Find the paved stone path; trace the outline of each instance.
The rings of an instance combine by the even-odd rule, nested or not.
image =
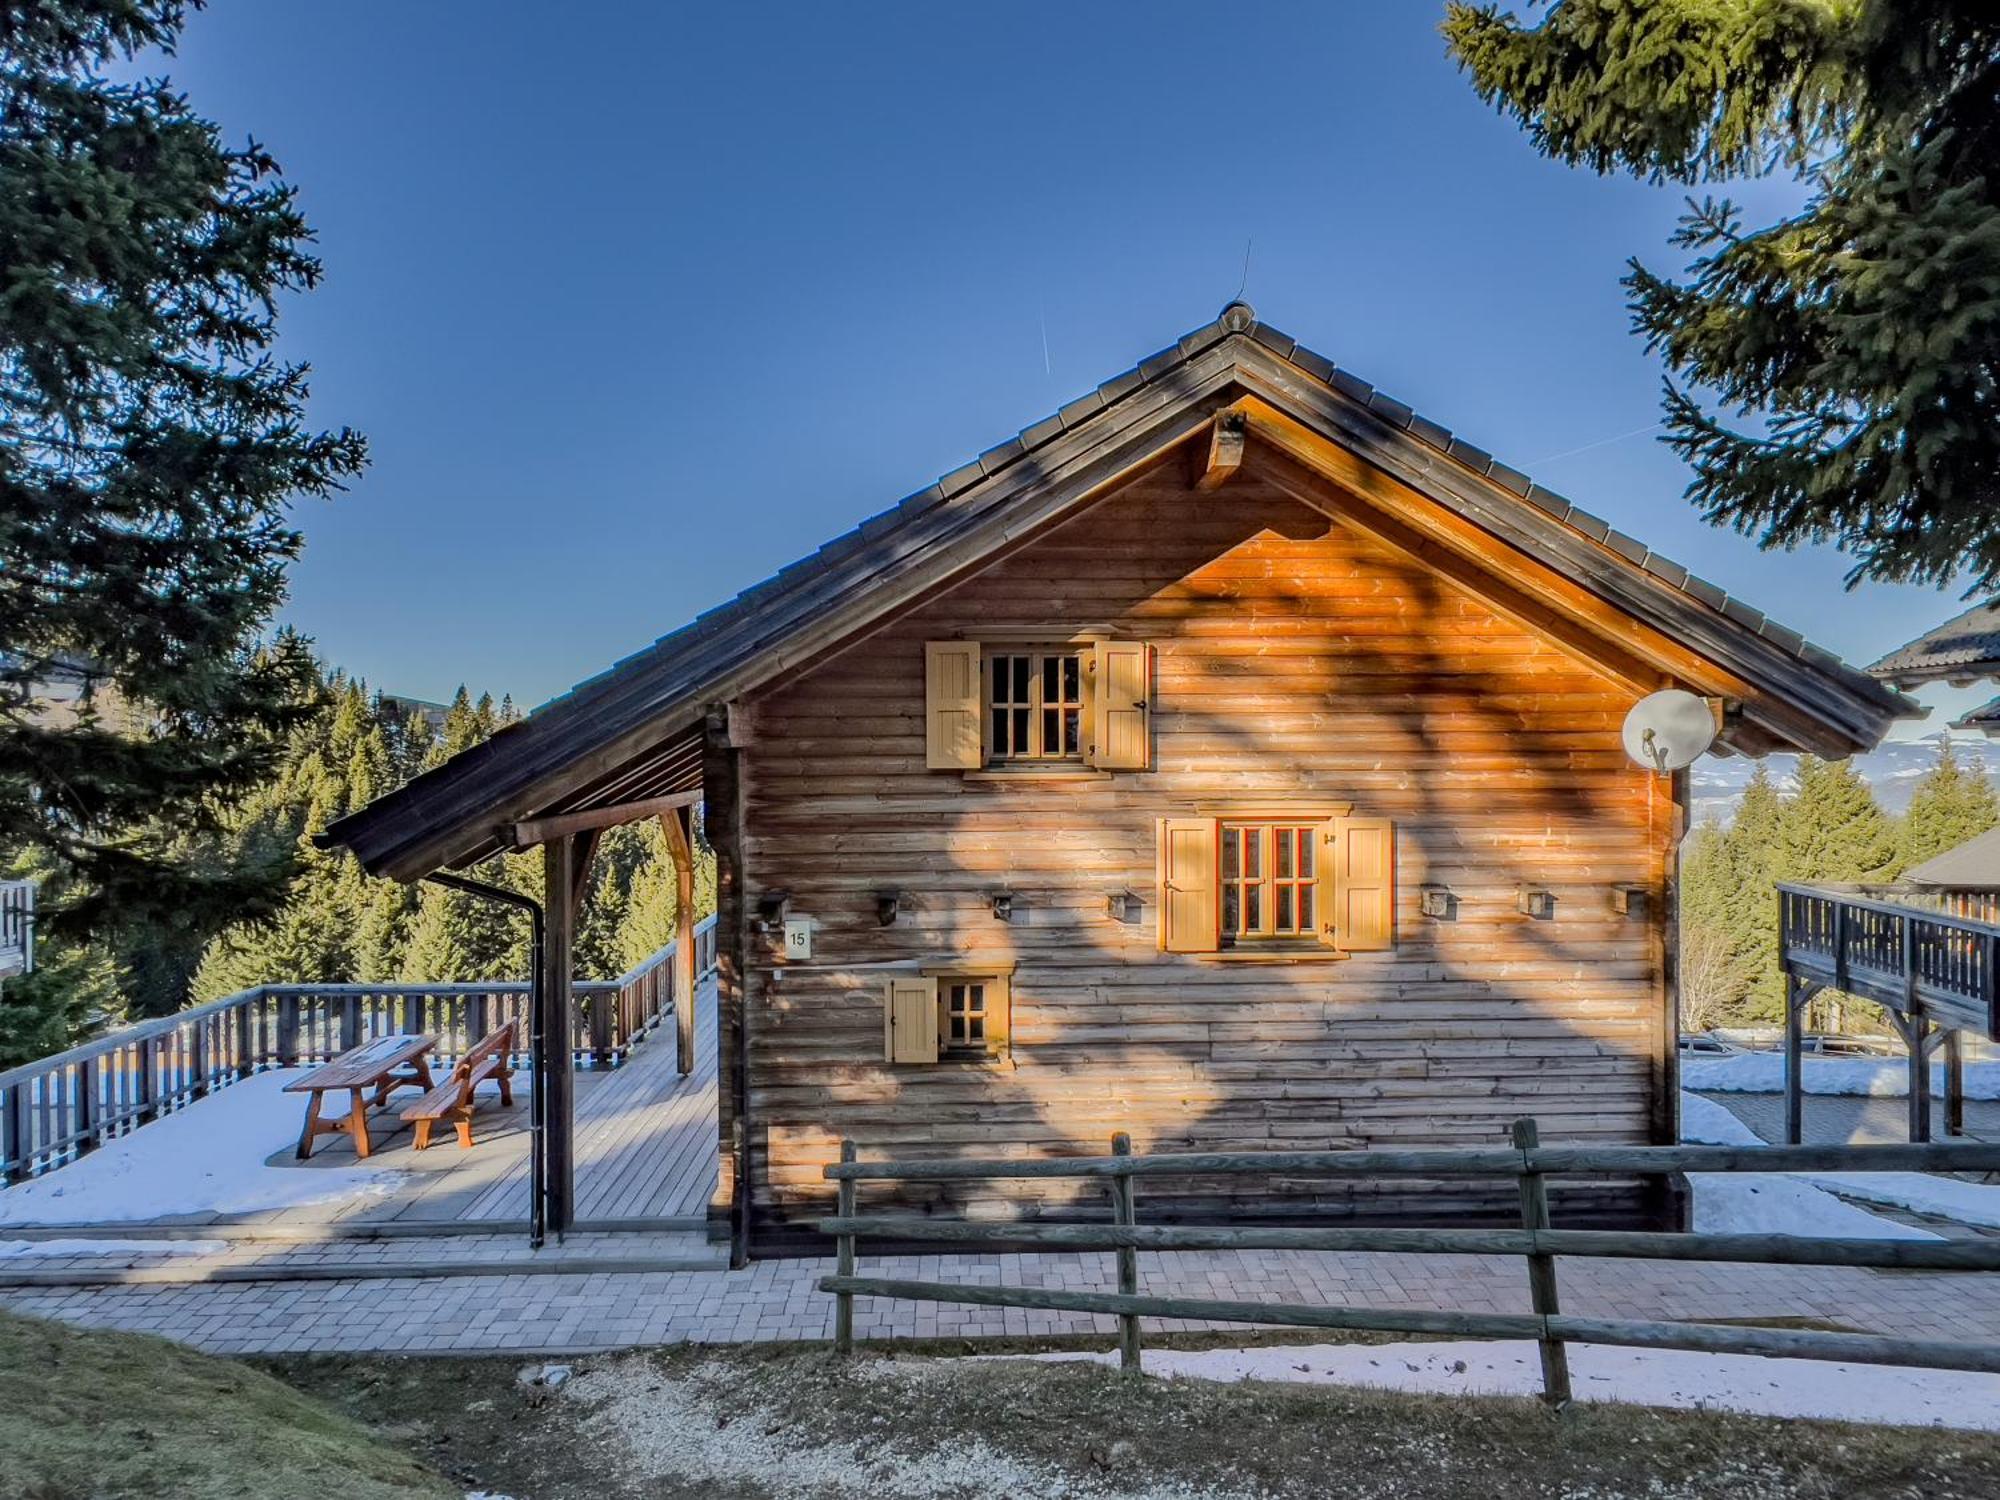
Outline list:
[[[1902,1098],[1816,1095],[1808,1094],[1804,1100],[1803,1131],[1807,1144],[1867,1144],[1902,1143],[1908,1140],[1907,1100]],[[1781,1142],[1784,1129],[1784,1096],[1777,1093],[1709,1092],[1702,1096],[1728,1109],[1769,1143]],[[1965,1104],[1965,1123],[1968,1136],[1985,1141],[2000,1141],[2000,1101],[1968,1100]],[[1933,1100],[1933,1140],[1946,1142],[1943,1103]]]
[[[217,1352],[348,1351],[556,1354],[651,1343],[819,1340],[830,1337],[833,1299],[815,1289],[831,1262],[761,1262],[747,1269],[610,1274],[497,1275],[89,1288],[17,1288],[0,1292],[0,1302],[15,1310],[84,1324],[158,1333]],[[1629,1318],[1806,1318],[1859,1330],[1928,1338],[2000,1341],[2000,1276],[1566,1259],[1559,1264],[1565,1312]],[[1141,1255],[1142,1291],[1335,1305],[1530,1312],[1523,1263],[1504,1257],[1258,1252],[1178,1252]],[[1112,1332],[1112,1319],[1079,1314],[857,1299],[856,1332],[866,1338]],[[1112,1257],[1096,1254],[861,1258],[862,1274],[989,1284],[1005,1282],[1089,1290],[1114,1290]],[[1148,1326],[1177,1329],[1222,1326],[1148,1319]]]

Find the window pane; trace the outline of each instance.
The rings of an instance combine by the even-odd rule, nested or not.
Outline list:
[[[1061,743],[1060,711],[1053,709],[1044,709],[1042,715],[1042,754],[1047,755],[1056,754]]]
[[[1316,844],[1315,831],[1309,828],[1300,830],[1299,872],[1302,877],[1309,878],[1313,877],[1315,872],[1315,848]]]
[[[1030,670],[1030,659],[1024,655],[1012,658],[1014,673],[1014,691],[1012,695],[1013,701],[1023,703],[1027,702],[1029,698]]]
[[[1070,709],[1063,712],[1063,727],[1062,750],[1065,755],[1081,754],[1080,729],[1080,710]]]
[[[1240,848],[1242,836],[1241,830],[1235,828],[1225,827],[1222,832],[1221,861],[1222,872],[1225,879],[1233,879],[1238,875],[1240,867]]]
[[[1235,933],[1241,931],[1240,886],[1232,882],[1223,887],[1221,928],[1226,933]]]
[[[1262,851],[1263,838],[1261,829],[1245,830],[1244,851],[1244,866],[1245,874],[1252,877],[1259,877],[1263,874]]]
[[[1048,703],[1057,703],[1061,699],[1059,675],[1060,658],[1050,656],[1042,658],[1042,680],[1043,702]]]
[[[1314,900],[1314,887],[1310,885],[1301,885],[1298,891],[1299,922],[1298,930],[1304,933],[1312,933],[1315,929]]]
[[[1251,884],[1243,886],[1244,906],[1244,916],[1243,929],[1250,931],[1261,931],[1263,927],[1262,912],[1262,889],[1260,885]]]
[[[1295,845],[1291,829],[1278,829],[1275,836],[1276,876],[1282,879],[1291,878],[1293,871],[1293,857]]]
[[[1080,658],[1076,656],[1069,656],[1062,659],[1063,695],[1066,702],[1077,702],[1081,699],[1080,680]]]
[[[1008,740],[1007,731],[1008,716],[1004,710],[997,709],[992,712],[992,726],[991,735],[992,749],[995,754],[1008,754],[1011,748]]]
[[[1025,751],[1028,742],[1030,718],[1029,709],[1020,708],[1013,711],[1012,742],[1014,750],[1018,753]]]
[[[1293,887],[1289,885],[1281,885],[1276,888],[1276,929],[1287,933],[1296,930],[1293,917]]]

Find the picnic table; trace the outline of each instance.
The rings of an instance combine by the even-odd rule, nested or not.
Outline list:
[[[410,1086],[430,1092],[434,1086],[426,1056],[440,1039],[435,1035],[385,1035],[353,1048],[284,1087],[284,1091],[309,1093],[306,1116],[296,1154],[300,1160],[309,1159],[314,1139],[321,1133],[351,1133],[358,1158],[366,1158],[371,1151],[364,1096],[371,1088],[375,1091],[374,1106],[382,1106],[396,1087]],[[351,1094],[349,1113],[343,1120],[321,1119],[323,1095],[343,1091]]]

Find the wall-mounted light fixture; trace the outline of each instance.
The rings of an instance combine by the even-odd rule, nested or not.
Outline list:
[[[1455,919],[1457,899],[1447,887],[1441,884],[1424,884],[1419,887],[1419,897],[1420,911],[1424,916],[1444,920]]]
[[[1648,908],[1648,891],[1642,886],[1617,886],[1612,889],[1612,908],[1616,913],[1641,920],[1646,916]]]
[[[991,897],[991,906],[994,917],[1000,921],[1009,922],[1013,919],[1014,898],[1011,892],[994,892]]]
[[[758,914],[761,927],[768,932],[780,927],[786,915],[789,898],[789,891],[773,889],[762,893],[758,900]]]
[[[1552,891],[1542,888],[1521,887],[1517,894],[1517,907],[1520,912],[1535,920],[1547,920],[1552,918],[1555,912],[1556,898]]]
[[[1107,913],[1112,921],[1122,923],[1134,923],[1139,920],[1140,904],[1138,896],[1129,890],[1110,893],[1107,899]]]
[[[901,893],[893,890],[877,892],[875,897],[877,918],[879,925],[884,926],[892,925],[896,920],[901,907]]]

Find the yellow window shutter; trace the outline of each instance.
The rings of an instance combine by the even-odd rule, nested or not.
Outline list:
[[[1219,948],[1218,824],[1213,818],[1189,819],[1169,818],[1159,820],[1158,874],[1159,946],[1167,952],[1213,952]]]
[[[989,981],[987,1002],[986,1037],[989,1053],[1004,1056],[1011,1052],[1011,977],[1002,973]]]
[[[885,1058],[892,1063],[935,1063],[938,1059],[937,983],[933,977],[897,975],[888,978],[885,996]]]
[[[1150,725],[1151,647],[1144,642],[1098,642],[1093,649],[1091,697],[1091,764],[1102,769],[1142,770],[1150,765]]]
[[[1388,818],[1348,816],[1335,818],[1323,827],[1319,872],[1322,940],[1343,951],[1380,951],[1394,948],[1395,866],[1394,824]]]
[[[926,762],[929,769],[978,769],[982,763],[981,710],[981,647],[977,641],[935,641],[926,643]]]

